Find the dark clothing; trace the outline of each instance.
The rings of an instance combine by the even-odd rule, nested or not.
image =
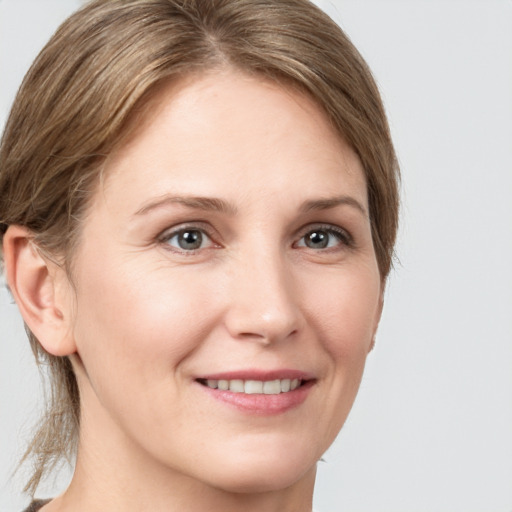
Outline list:
[[[24,510],[24,512],[36,512],[50,501],[49,499],[45,500],[34,500],[27,509]]]

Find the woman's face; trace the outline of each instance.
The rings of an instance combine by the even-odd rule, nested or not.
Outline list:
[[[235,72],[223,71],[184,81],[159,93],[149,118],[139,126],[138,133],[107,161],[104,181],[96,194],[84,226],[74,265],[76,295],[72,331],[78,356],[75,360],[82,400],[82,433],[103,457],[126,462],[133,472],[178,474],[217,487],[237,491],[279,490],[314,474],[315,464],[337,435],[353,403],[381,312],[382,287],[370,231],[365,179],[359,158],[334,132],[321,110],[303,94]]]

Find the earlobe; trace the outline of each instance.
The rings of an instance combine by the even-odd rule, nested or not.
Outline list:
[[[378,327],[382,314],[384,302],[384,292],[381,292],[379,299],[378,310],[377,309],[376,321],[374,326],[372,339],[369,347],[368,352],[369,353],[374,349],[376,342],[376,335]],[[384,287],[381,288],[384,289]]]
[[[368,352],[369,353],[374,349],[376,341],[376,334],[373,335],[375,336],[373,336],[369,347]]]
[[[28,327],[46,351],[55,356],[64,356],[73,354],[76,350],[71,327],[71,305],[69,293],[60,286],[66,278],[65,273],[58,265],[42,256],[32,240],[33,236],[28,229],[14,225],[9,227],[3,238],[3,248],[7,283],[13,295],[24,320]]]

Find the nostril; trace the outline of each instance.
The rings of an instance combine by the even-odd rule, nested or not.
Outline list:
[[[287,334],[286,329],[281,330],[279,329],[260,329],[260,332],[241,332],[234,337],[244,340],[253,340],[265,345],[270,345],[270,344],[284,340],[294,336],[299,332],[296,328]]]

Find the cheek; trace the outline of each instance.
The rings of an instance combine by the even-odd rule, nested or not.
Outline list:
[[[359,368],[364,364],[364,360],[370,347],[380,316],[380,302],[381,286],[378,271],[363,266],[362,268],[352,268],[317,280],[309,299],[309,315],[321,336],[325,348],[334,362],[343,362],[346,369]]]
[[[205,290],[197,281],[186,276],[174,275],[168,270],[121,265],[116,267],[104,268],[90,274],[87,279],[83,279],[78,295],[77,320],[75,326],[75,334],[79,353],[91,380],[96,377],[100,379],[106,375],[112,380],[116,379],[120,386],[131,385],[140,380],[158,383],[167,380],[183,359],[194,350],[208,332],[214,314],[212,310],[211,291]]]
[[[322,271],[306,277],[299,287],[305,291],[301,294],[302,308],[306,315],[306,323],[312,335],[306,338],[314,340],[314,349],[310,354],[312,359],[317,358],[323,371],[321,376],[322,386],[314,416],[319,434],[318,439],[322,441],[321,449],[325,451],[337,436],[347,417],[357,394],[374,331],[379,318],[380,308],[380,277],[377,270],[368,265],[347,265],[335,269],[331,272]]]
[[[135,265],[120,265],[89,274],[78,293],[78,313],[75,329],[78,350],[85,372],[80,382],[83,410],[96,413],[96,418],[112,418],[136,439],[138,432],[155,432],[155,437],[164,439],[167,434],[165,430],[158,433],[155,424],[167,425],[186,414],[186,402],[182,401],[185,363],[208,335],[214,315],[211,290],[206,290],[191,276],[179,276],[167,269],[141,266],[135,271]]]

